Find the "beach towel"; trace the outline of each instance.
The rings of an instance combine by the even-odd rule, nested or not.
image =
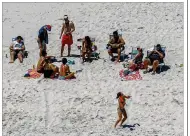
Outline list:
[[[142,80],[142,76],[140,75],[139,70],[133,72],[122,70],[119,72],[120,77],[124,80]]]
[[[70,34],[65,34],[67,35],[63,35],[62,38],[62,45],[68,44],[69,46],[73,44],[73,42],[72,35]]]
[[[37,79],[35,78],[40,78],[42,74],[37,72],[35,69],[29,69],[28,72],[23,76],[27,78],[32,78]]]

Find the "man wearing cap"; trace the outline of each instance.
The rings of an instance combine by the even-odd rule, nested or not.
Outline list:
[[[63,24],[60,36],[61,42],[62,43],[61,50],[61,56],[62,58],[65,44],[69,45],[68,46],[68,56],[70,56],[71,49],[71,45],[73,44],[72,32],[76,31],[75,30],[75,27],[73,22],[71,20],[70,22],[67,15],[65,15],[64,18],[65,23],[63,23]]]
[[[42,26],[39,31],[38,36],[38,37],[37,41],[39,46],[40,51],[39,55],[40,53],[40,58],[42,55],[42,51],[46,51],[46,44],[48,44],[48,35],[47,31],[51,31],[51,26],[49,25],[44,25],[46,26]]]

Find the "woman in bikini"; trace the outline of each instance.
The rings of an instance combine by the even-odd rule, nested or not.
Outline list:
[[[74,74],[76,74],[74,72],[70,72],[70,68],[69,67],[66,63],[67,63],[67,59],[65,58],[62,59],[62,64],[60,68],[59,77],[59,79],[63,80],[66,79],[70,79],[75,78]]]
[[[117,92],[117,97],[116,97],[118,100],[119,105],[117,110],[118,112],[118,117],[119,117],[114,126],[116,129],[117,124],[120,122],[121,122],[120,126],[122,126],[123,122],[127,119],[127,115],[124,105],[125,107],[126,102],[125,104],[125,99],[128,99],[132,96],[125,96],[123,93],[119,92],[118,94]],[[122,120],[122,116],[123,114],[124,118]]]
[[[92,44],[91,40],[89,36],[85,36],[85,37],[82,43],[82,58],[84,63],[85,59],[86,54],[87,56],[90,61],[90,57],[92,52]]]

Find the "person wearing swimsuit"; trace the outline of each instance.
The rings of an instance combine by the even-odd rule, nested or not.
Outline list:
[[[91,40],[89,36],[85,36],[85,37],[82,43],[82,58],[84,63],[85,59],[86,54],[88,58],[91,62],[90,58],[92,51],[92,44]]]
[[[114,126],[115,129],[117,125],[119,122],[121,122],[120,126],[122,126],[123,122],[127,119],[127,115],[124,105],[125,107],[126,102],[125,104],[125,99],[128,99],[132,96],[125,96],[122,92],[118,92],[120,93],[117,93],[117,97],[116,97],[118,100],[119,105],[117,109],[118,113],[118,117],[119,117]],[[123,114],[124,118],[122,120],[122,116]]]
[[[69,79],[75,78],[74,73],[75,72],[70,72],[70,68],[69,67],[66,63],[67,63],[67,59],[65,58],[62,59],[62,64],[60,68],[59,77],[60,80]]]
[[[61,50],[61,58],[63,55],[65,43],[66,44],[68,45],[68,57],[70,56],[71,48],[71,46],[73,43],[72,33],[75,31],[75,27],[73,22],[71,20],[70,22],[67,15],[64,16],[65,23],[63,23],[63,24],[60,36],[61,42],[62,43]]]

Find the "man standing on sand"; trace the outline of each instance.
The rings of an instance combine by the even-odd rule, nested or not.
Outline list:
[[[71,20],[70,22],[67,15],[64,15],[65,24],[64,22],[63,24],[60,37],[62,45],[61,48],[61,56],[62,58],[65,44],[69,45],[68,46],[68,58],[70,55],[71,50],[71,46],[73,43],[72,32],[76,31],[75,30],[75,27],[73,22]]]
[[[47,31],[51,31],[51,25],[46,25],[44,26],[43,26],[40,28],[37,41],[39,46],[40,52],[39,54],[41,58],[42,55],[42,51],[45,51],[46,53],[46,44],[48,44],[48,35]]]

